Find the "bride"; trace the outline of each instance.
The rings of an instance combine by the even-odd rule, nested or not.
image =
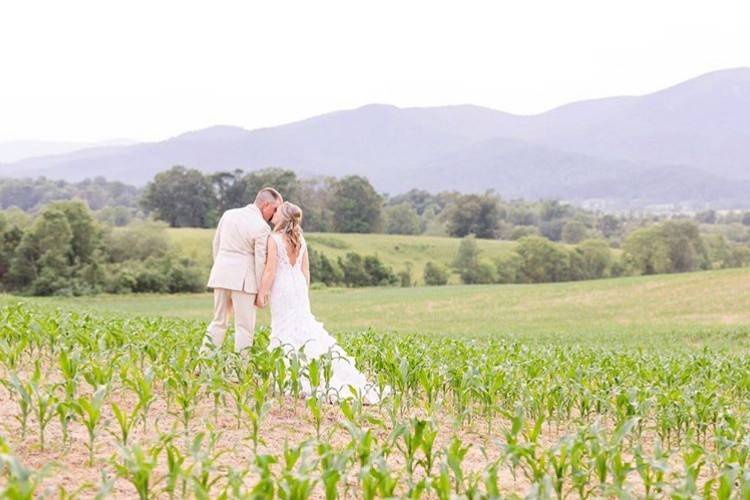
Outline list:
[[[268,241],[266,263],[257,297],[257,305],[263,307],[270,290],[271,318],[271,348],[282,347],[288,356],[303,351],[307,362],[330,353],[332,371],[325,396],[330,400],[350,398],[360,393],[367,404],[375,404],[380,400],[376,387],[367,381],[366,377],[356,369],[354,362],[329,334],[311,312],[308,289],[310,284],[309,259],[305,240],[301,230],[302,211],[298,206],[285,201],[278,209],[271,221],[274,229]],[[309,381],[303,380],[303,391],[309,396],[312,392]]]

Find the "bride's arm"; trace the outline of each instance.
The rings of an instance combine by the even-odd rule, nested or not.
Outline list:
[[[277,264],[277,246],[275,240],[269,236],[267,244],[266,260],[264,270],[259,287],[257,299],[257,305],[264,307],[266,302],[266,298],[270,290],[272,284],[275,277]]]
[[[302,266],[302,271],[306,279],[308,287],[310,286],[310,280],[311,282],[309,266],[308,252],[306,250],[303,255]]]

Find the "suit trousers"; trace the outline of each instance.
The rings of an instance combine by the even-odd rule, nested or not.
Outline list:
[[[238,352],[247,347],[251,346],[253,340],[256,318],[255,294],[234,290],[214,288],[214,318],[208,327],[206,336],[204,340],[204,349],[211,341],[215,348],[220,348],[223,343],[229,323],[229,317],[233,312],[235,329],[234,339],[235,351]]]

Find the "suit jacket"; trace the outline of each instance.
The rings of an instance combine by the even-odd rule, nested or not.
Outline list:
[[[218,288],[241,291],[248,293],[257,293],[265,265],[267,240],[270,234],[270,227],[263,218],[261,212],[253,203],[245,207],[227,210],[222,216],[218,224],[213,243],[213,263],[207,287],[212,288]]]

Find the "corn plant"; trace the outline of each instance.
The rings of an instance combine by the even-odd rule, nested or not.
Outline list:
[[[56,414],[59,401],[53,391],[55,387],[45,387],[40,385],[40,379],[36,375],[32,378],[31,385],[34,413],[38,426],[39,431],[40,447],[44,451],[45,443],[45,429]]]
[[[119,434],[109,432],[118,439],[120,445],[124,447],[128,446],[128,440],[137,419],[137,407],[132,412],[128,413],[120,408],[114,401],[111,405],[112,412],[118,425]]]
[[[43,480],[49,473],[49,467],[46,467],[39,471],[35,471],[26,467],[15,457],[3,451],[0,455],[0,471],[4,476],[4,480],[0,487],[0,498],[12,500],[31,500],[38,497],[37,491],[40,487]]]
[[[251,491],[250,494],[252,498],[274,498],[276,490],[276,481],[270,467],[278,461],[273,455],[254,455],[254,467],[259,477],[258,481]]]
[[[270,382],[268,381],[255,388],[253,392],[253,398],[251,404],[243,404],[242,409],[245,416],[245,421],[249,424],[250,437],[253,444],[253,454],[257,453],[258,445],[260,442],[260,430],[263,420],[269,412],[271,406],[271,402],[267,398],[270,386]]]
[[[397,448],[400,450],[404,457],[407,473],[410,479],[413,479],[415,465],[417,458],[417,452],[422,449],[425,431],[428,423],[427,421],[415,418],[408,423],[402,424],[394,429],[392,438],[396,443]]]
[[[79,375],[81,366],[80,354],[77,350],[70,353],[66,350],[61,350],[59,356],[58,364],[59,364],[61,374],[63,375],[64,380],[63,384],[65,392],[66,400],[72,400],[75,398],[77,389]]]
[[[164,491],[169,495],[170,499],[177,497],[182,498],[186,497],[186,489],[188,480],[191,476],[192,472],[192,466],[186,466],[186,456],[181,451],[173,442],[173,436],[167,435],[162,438],[162,447],[166,455],[166,460],[167,472],[165,476],[165,483]],[[178,491],[178,484],[179,486],[179,494]]]
[[[201,380],[185,373],[178,374],[172,374],[169,378],[167,383],[169,388],[169,392],[173,393],[179,412],[178,414],[182,424],[187,439],[189,431],[189,424],[195,413],[195,405],[202,387]]]
[[[445,451],[445,459],[448,466],[453,473],[455,486],[455,493],[460,495],[464,482],[464,472],[462,467],[462,463],[470,447],[465,446],[457,436],[454,436],[450,444]]]
[[[315,427],[316,437],[318,439],[320,439],[320,432],[322,420],[322,413],[321,402],[318,397],[309,397],[306,401],[306,406],[310,411],[313,421]]]
[[[329,443],[319,443],[317,446],[317,453],[319,457],[320,479],[323,484],[326,498],[326,500],[332,500],[338,497],[338,489],[340,482],[346,473],[346,469],[351,459],[351,450],[345,450],[341,452],[336,452]]]
[[[76,413],[76,402],[75,399],[72,400],[59,401],[56,406],[55,411],[59,421],[62,434],[63,444],[66,445],[69,441],[69,425]]]
[[[153,474],[158,462],[158,457],[161,451],[161,445],[160,443],[145,450],[143,450],[137,442],[130,447],[120,447],[119,460],[114,461],[114,467],[118,475],[127,480],[133,485],[141,500],[146,500],[150,497],[150,493],[159,481]]]
[[[28,418],[32,411],[33,405],[31,385],[19,379],[16,373],[12,373],[8,383],[12,390],[13,399],[15,399],[19,409],[19,413],[14,415],[14,418],[21,424],[21,438],[24,439],[27,431]]]
[[[285,442],[284,449],[284,461],[278,488],[277,493],[280,498],[286,500],[304,500],[310,497],[318,480],[309,475],[314,465],[304,458],[308,449],[308,444],[304,443],[295,447],[290,447]]]
[[[227,450],[217,450],[216,447],[220,435],[211,429],[208,433],[202,432],[196,435],[190,447],[190,453],[194,463],[191,469],[192,474],[191,477],[194,495],[206,498],[210,498],[211,487],[222,478],[216,473],[218,460]]]
[[[154,388],[154,373],[152,369],[148,367],[144,372],[138,369],[129,369],[123,370],[121,376],[124,385],[130,389],[138,398],[137,406],[141,415],[141,421],[145,431],[148,426],[148,414],[150,407],[156,399]]]
[[[83,396],[77,398],[75,408],[77,414],[86,428],[88,436],[87,446],[89,453],[89,458],[88,462],[90,466],[93,465],[95,445],[95,441],[97,429],[102,418],[102,408],[107,392],[107,386],[100,386],[90,398]]]

